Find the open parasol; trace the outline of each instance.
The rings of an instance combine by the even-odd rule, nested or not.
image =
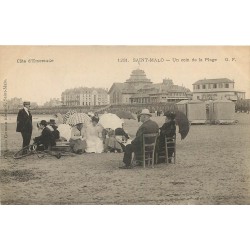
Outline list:
[[[61,124],[59,125],[57,130],[59,131],[60,135],[60,137],[62,137],[66,139],[68,142],[71,137],[71,126],[67,124]]]
[[[66,124],[68,124],[72,126],[76,125],[77,124],[83,123],[87,124],[91,122],[91,119],[87,114],[83,113],[75,113],[73,114],[67,119]]]
[[[68,119],[69,119],[70,116],[76,113],[78,113],[74,110],[69,110],[63,117],[63,124],[66,124]]]
[[[189,121],[186,115],[182,112],[177,110],[175,113],[176,114],[175,121],[176,119],[176,124],[177,124],[179,128],[179,133],[181,134],[181,138],[183,141],[187,135],[189,131],[189,127],[190,127]]]
[[[117,128],[121,128],[122,126],[123,121],[115,114],[109,113],[105,114],[104,114],[100,117],[99,124],[100,124],[105,128],[110,128],[114,130]]]
[[[132,114],[132,113],[128,111],[124,111],[122,110],[120,111],[114,112],[114,114],[116,114],[119,118],[124,119],[134,119],[135,121],[135,118]]]

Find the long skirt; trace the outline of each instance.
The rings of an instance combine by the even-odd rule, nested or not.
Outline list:
[[[104,152],[111,151],[111,152],[116,150],[120,152],[124,151],[123,150],[122,146],[121,145],[116,139],[115,137],[110,137],[105,139],[104,148]]]
[[[70,139],[69,142],[70,142],[70,146],[72,150],[74,153],[83,152],[86,150],[87,145],[85,140],[78,139],[76,140]]]
[[[103,147],[103,142],[99,137],[95,136],[89,136],[86,141],[87,145],[87,147],[85,151],[88,153],[102,153],[104,148]]]

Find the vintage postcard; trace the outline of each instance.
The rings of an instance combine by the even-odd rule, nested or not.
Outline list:
[[[1,205],[13,204],[41,205],[72,204],[108,204],[185,205],[250,204],[250,59],[250,46],[0,46],[0,71],[1,93],[0,111],[1,115],[0,200]]]

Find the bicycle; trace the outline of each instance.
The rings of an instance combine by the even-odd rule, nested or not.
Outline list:
[[[15,159],[19,159],[30,155],[35,154],[40,158],[44,157],[44,155],[42,151],[37,150],[37,144],[31,144],[33,145],[29,145],[23,148],[14,154],[13,157]]]
[[[37,144],[34,144],[27,146],[23,148],[14,154],[13,157],[14,159],[18,159],[26,157],[33,154],[37,155],[38,158],[42,158],[47,154],[55,157],[60,160],[61,156],[72,156],[75,154],[71,154],[73,153],[63,151],[61,152],[51,150],[51,148],[50,148],[46,150],[39,150],[39,148]]]

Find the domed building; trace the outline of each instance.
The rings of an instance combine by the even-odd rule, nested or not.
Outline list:
[[[135,69],[137,70],[133,70],[131,74],[129,79],[127,79],[125,83],[128,83],[136,87],[140,88],[145,86],[150,85],[152,84],[151,80],[147,78],[145,73],[144,71],[140,69]]]
[[[144,71],[140,69],[137,69],[132,71],[130,78],[123,83],[114,83],[108,92],[110,96],[110,104],[125,104],[148,103],[175,102],[183,100],[187,100],[192,98],[192,94],[190,90],[182,86],[175,85],[171,79],[163,79],[162,83],[155,84],[149,79],[147,77]]]

